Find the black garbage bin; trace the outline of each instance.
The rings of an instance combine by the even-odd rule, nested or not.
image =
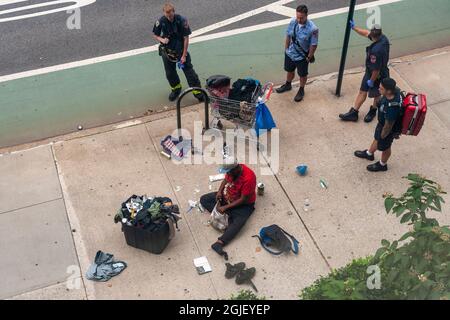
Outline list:
[[[122,223],[122,230],[124,234],[127,244],[135,248],[141,249],[154,254],[161,254],[167,246],[169,242],[170,235],[170,231],[168,221],[159,226],[159,228],[153,229],[144,229]]]

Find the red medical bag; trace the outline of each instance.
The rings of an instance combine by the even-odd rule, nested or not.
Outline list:
[[[406,135],[410,135],[417,136],[419,133],[424,123],[426,115],[427,109],[426,95],[422,94],[407,93],[403,100],[403,109],[402,130],[402,134]]]

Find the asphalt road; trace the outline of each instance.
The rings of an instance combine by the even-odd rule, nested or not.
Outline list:
[[[151,32],[154,22],[161,14],[162,0],[97,0],[96,2],[81,8],[81,29],[68,30],[66,23],[70,15],[64,11],[30,18],[13,21],[0,22],[0,76],[91,58],[124,51],[146,47],[155,43],[151,37]],[[173,1],[179,13],[187,17],[193,30],[204,27],[262,6],[275,2],[274,0],[179,0]],[[342,7],[348,4],[349,0],[306,0],[301,2],[308,4],[311,12],[319,12]],[[232,28],[237,28],[281,19],[286,17],[267,12],[223,28],[220,31]],[[18,0],[2,0],[0,4],[0,19],[10,17],[17,13],[1,14],[4,10],[26,5],[46,2],[50,0],[34,0],[14,2]],[[293,1],[286,6],[295,7],[300,1]],[[43,9],[34,9],[25,13],[32,13]],[[371,0],[362,0],[357,3],[369,2]]]

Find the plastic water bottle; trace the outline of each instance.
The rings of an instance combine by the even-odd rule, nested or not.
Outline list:
[[[309,199],[305,199],[304,204],[303,210],[306,212],[308,212],[310,209],[310,201]]]

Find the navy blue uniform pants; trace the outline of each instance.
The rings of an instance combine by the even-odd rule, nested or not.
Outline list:
[[[245,224],[254,211],[254,204],[245,204],[226,211],[228,215],[228,220],[229,224],[222,236],[218,238],[220,240],[226,245],[236,236]],[[217,192],[213,192],[204,195],[200,198],[200,202],[203,207],[211,213],[216,203],[216,196]]]
[[[166,77],[170,85],[172,90],[181,89],[181,82],[177,72],[177,63],[172,61],[168,60],[166,56],[162,55],[163,64],[165,69]],[[200,87],[201,85],[199,78],[193,67],[191,60],[190,54],[188,52],[186,59],[183,70],[187,81],[190,87]]]

